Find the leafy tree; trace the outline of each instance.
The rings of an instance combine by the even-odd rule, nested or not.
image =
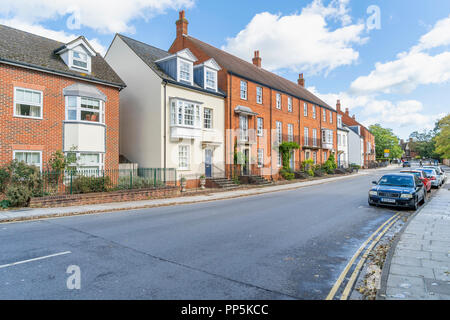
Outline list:
[[[414,139],[412,143],[410,143],[410,147],[411,151],[418,153],[420,158],[439,158],[438,154],[436,154],[435,149],[435,136],[438,131],[437,127],[433,130],[428,130],[430,131],[425,130],[421,133],[416,131],[410,134],[410,138]]]
[[[393,133],[392,129],[387,128],[383,128],[380,124],[376,124],[369,127],[370,132],[374,135],[375,139],[376,151],[376,158],[384,158],[384,150],[389,149],[390,151],[390,158],[400,158],[403,154],[403,150],[399,144],[399,140],[397,136]]]
[[[435,138],[436,152],[437,153],[443,158],[448,159],[450,158],[450,114],[445,117],[441,119],[438,123],[439,132]]]

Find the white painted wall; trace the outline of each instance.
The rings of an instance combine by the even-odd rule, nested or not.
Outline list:
[[[120,92],[120,153],[129,159],[130,161],[138,163],[141,168],[158,168],[162,167],[162,150],[163,146],[162,131],[162,116],[161,99],[162,91],[161,78],[156,75],[120,38],[116,36],[107,53],[105,59],[126,84],[128,86]]]
[[[343,165],[349,165],[349,150],[348,131],[338,129],[337,131],[340,136],[341,134],[341,141],[340,145],[338,140],[338,148],[340,160]],[[345,145],[344,143],[345,140]]]
[[[72,123],[68,122],[64,124],[64,151],[66,152],[71,151],[72,147],[76,147],[76,150],[82,152],[93,152],[104,153],[106,152],[105,141],[106,128],[104,125],[96,124]]]
[[[353,163],[361,166],[362,165],[361,158],[361,137],[353,131],[349,129],[348,136],[348,140],[349,164]]]

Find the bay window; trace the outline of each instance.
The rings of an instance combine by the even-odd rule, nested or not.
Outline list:
[[[90,122],[105,123],[104,103],[102,100],[90,98],[74,96],[66,96],[66,120],[71,121],[83,121]]]
[[[201,128],[201,123],[200,106],[192,102],[180,100],[171,100],[171,124],[175,126],[185,126],[195,128]]]
[[[103,153],[97,153],[75,152],[67,152],[65,156],[73,162],[69,166],[81,172],[85,175],[91,175],[89,174],[95,175],[100,173],[98,172],[104,169],[104,159],[105,157]]]

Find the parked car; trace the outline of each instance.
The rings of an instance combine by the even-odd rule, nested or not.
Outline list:
[[[439,188],[442,184],[442,180],[441,182],[442,176],[438,174],[436,170],[432,168],[419,168],[418,170],[424,171],[430,178],[432,185],[432,187]]]
[[[432,186],[431,181],[425,172],[421,170],[403,170],[399,172],[402,173],[408,173],[416,175],[423,183],[425,187],[427,192],[431,192],[431,188]]]
[[[442,185],[443,184],[446,182],[447,178],[445,171],[441,168],[443,167],[437,166],[424,166],[424,168],[430,168],[434,169],[439,173],[441,174]]]
[[[404,161],[402,166],[405,167],[411,167],[411,163],[408,161]]]
[[[395,174],[387,174],[381,177],[379,181],[373,181],[374,186],[369,190],[368,201],[369,205],[373,206],[376,205],[382,205],[403,207],[407,207],[416,210],[420,203],[425,203],[426,199],[426,190],[423,183],[416,175],[407,173],[399,173]]]

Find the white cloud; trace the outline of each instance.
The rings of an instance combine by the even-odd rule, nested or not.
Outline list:
[[[417,45],[412,47],[408,52],[403,52],[397,55],[396,59],[388,62],[375,64],[375,68],[369,75],[360,77],[353,81],[351,85],[350,91],[355,94],[395,93],[396,92],[409,93],[416,89],[419,85],[436,84],[441,84],[450,81],[450,52],[445,50],[443,52],[432,55],[427,50],[444,46],[450,45],[450,16],[437,22],[431,31],[422,36]]]
[[[38,24],[31,24],[27,23],[14,19],[8,20],[0,19],[0,24],[6,25],[14,28],[35,34],[41,36],[65,43],[72,41],[80,35],[70,34],[63,31],[56,31],[48,29]],[[98,39],[95,38],[91,39],[87,39],[94,49],[103,56],[106,52],[106,48],[102,45]]]
[[[368,40],[362,36],[365,29],[364,23],[351,24],[351,19],[348,13],[348,0],[332,1],[328,6],[324,6],[320,0],[314,0],[310,5],[306,7],[299,13],[284,16],[265,12],[255,15],[248,25],[233,38],[228,38],[226,44],[223,49],[250,62],[255,50],[260,50],[264,69],[272,70],[287,69],[297,72],[319,73],[323,71],[328,72],[340,66],[349,65],[357,61],[359,54],[351,45],[356,44],[361,44]],[[332,30],[327,21],[333,19],[339,21],[342,25]]]
[[[119,0],[56,0],[15,0],[13,1],[3,1],[0,7],[0,15],[8,19],[14,19],[20,21],[25,21],[30,24],[34,25],[45,21],[68,17],[68,28],[74,28],[89,27],[99,32],[106,33],[124,32],[133,33],[134,29],[130,22],[136,18],[148,19],[169,9],[178,9],[182,7],[189,7],[193,5],[196,0],[129,0],[125,1]]]

